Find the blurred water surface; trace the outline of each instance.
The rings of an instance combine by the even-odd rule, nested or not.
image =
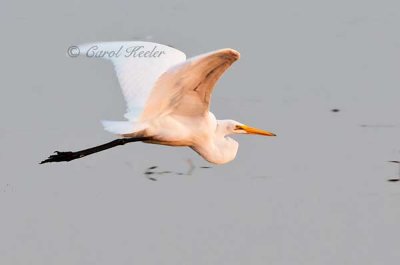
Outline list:
[[[400,183],[385,181],[397,174],[397,165],[385,161],[399,160],[400,66],[400,4],[395,1],[279,1],[235,3],[228,1],[200,1],[188,3],[181,1],[128,2],[124,1],[74,1],[56,2],[40,0],[6,2],[0,12],[0,27],[3,37],[0,66],[3,73],[1,80],[0,173],[0,264],[7,264],[256,264],[399,264]],[[69,45],[97,41],[128,40],[136,38],[149,39],[174,46],[191,56],[225,47],[234,48],[241,52],[241,58],[218,83],[212,102],[212,111],[220,118],[230,118],[278,133],[275,139],[249,136],[234,137],[241,143],[237,159],[230,164],[204,169],[199,167],[209,165],[189,149],[140,144],[132,144],[69,163],[38,165],[52,150],[76,150],[109,141],[114,137],[103,131],[98,121],[102,119],[120,119],[125,108],[111,64],[100,61],[68,58],[65,54]],[[147,168],[157,165],[160,171],[187,172],[189,158],[196,168],[190,175],[164,174],[151,181],[144,174]]]

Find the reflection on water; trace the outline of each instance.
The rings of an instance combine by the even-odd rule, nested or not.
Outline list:
[[[158,176],[167,174],[184,175],[192,175],[196,168],[197,168],[191,159],[187,159],[186,161],[189,167],[187,171],[186,172],[174,171],[165,170],[161,171],[156,171],[154,170],[158,168],[158,166],[152,166],[148,168],[147,169],[144,173],[144,175],[150,180],[155,181],[159,180],[153,175],[158,175]],[[209,169],[213,167],[209,166],[199,166],[198,168],[203,169]]]
[[[388,181],[392,182],[396,182],[400,180],[400,161],[394,160],[390,161],[387,162],[398,164],[398,175],[395,177],[388,179]]]

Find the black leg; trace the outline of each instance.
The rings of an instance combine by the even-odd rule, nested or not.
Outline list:
[[[61,162],[65,161],[66,162],[77,159],[102,151],[121,145],[123,145],[127,143],[134,142],[150,140],[152,138],[150,137],[140,137],[136,138],[125,138],[117,139],[107,143],[97,146],[79,151],[73,152],[69,151],[65,152],[62,152],[56,151],[54,155],[50,155],[47,159],[39,163],[42,164],[52,162]]]

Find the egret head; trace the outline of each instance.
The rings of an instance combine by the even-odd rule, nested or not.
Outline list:
[[[222,127],[224,132],[225,132],[225,135],[234,134],[253,134],[267,136],[277,136],[274,133],[264,130],[252,127],[249,126],[233,120],[220,120],[219,123]]]

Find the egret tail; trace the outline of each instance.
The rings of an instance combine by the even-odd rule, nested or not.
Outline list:
[[[146,124],[137,122],[127,121],[101,121],[103,126],[105,130],[114,134],[121,135],[130,134],[144,130],[147,127]]]

